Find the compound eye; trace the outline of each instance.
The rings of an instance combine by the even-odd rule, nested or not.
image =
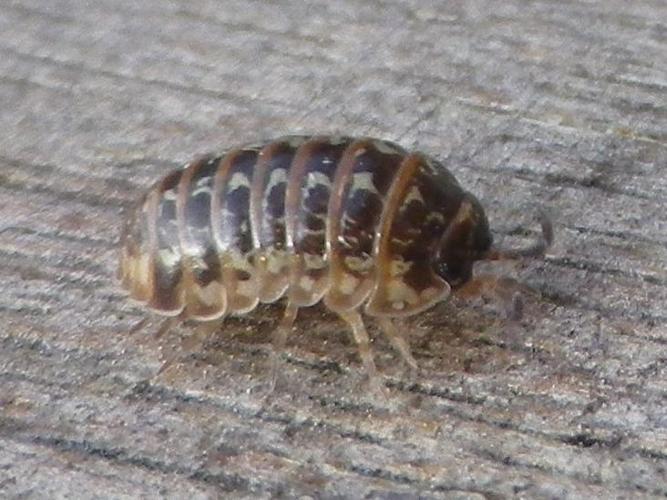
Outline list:
[[[434,264],[434,269],[437,274],[446,281],[453,288],[461,285],[467,282],[472,277],[472,263],[467,261],[456,261],[452,263],[442,261]]]
[[[443,261],[437,261],[433,263],[433,269],[436,274],[441,277],[447,281],[450,281],[447,279],[450,273],[449,267],[447,263]]]

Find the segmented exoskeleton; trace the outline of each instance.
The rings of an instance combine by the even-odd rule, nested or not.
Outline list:
[[[299,309],[321,301],[348,323],[360,348],[360,354],[370,375],[375,370],[361,311],[378,319],[380,326],[411,367],[416,365],[407,345],[394,326],[390,318],[413,315],[447,298],[451,290],[470,282],[475,260],[541,256],[552,240],[552,229],[547,219],[542,217],[542,237],[528,249],[503,251],[493,248],[487,219],[477,198],[464,190],[444,166],[420,153],[409,152],[390,142],[370,138],[289,136],[259,145],[243,146],[220,156],[207,155],[164,177],[147,193],[127,221],[123,237],[120,277],[130,296],[162,314],[207,321],[252,311],[259,302],[270,303],[285,297],[287,310],[274,342],[280,350]]]

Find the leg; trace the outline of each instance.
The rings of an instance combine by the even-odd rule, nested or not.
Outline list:
[[[377,372],[370,346],[370,340],[359,311],[351,310],[353,311],[338,312],[339,316],[349,325],[352,330],[353,335],[358,346],[360,356],[372,387],[376,390],[382,391],[378,381]]]
[[[210,321],[201,323],[195,328],[193,333],[182,340],[181,345],[184,351],[188,352],[201,351],[206,341],[215,333],[220,329],[222,323],[222,319]]]
[[[129,335],[133,335],[142,329],[147,323],[148,325],[148,317],[146,316],[133,326],[132,326],[128,332]]]
[[[465,298],[472,298],[480,296],[490,298],[501,302],[509,319],[513,320],[517,320],[521,319],[523,311],[523,305],[522,294],[527,293],[533,295],[537,294],[534,290],[524,285],[509,277],[502,277],[491,275],[481,275],[476,277],[455,291],[456,295]]]
[[[167,335],[173,327],[177,325],[178,321],[176,317],[170,317],[163,321],[158,328],[153,337],[158,343],[159,358],[162,364],[155,376],[157,377],[170,368],[175,361],[177,356],[174,354],[173,344],[170,349],[165,343],[171,340]]]
[[[154,335],[155,340],[160,339],[174,327],[178,322],[178,317],[169,317],[162,322],[158,328]]]
[[[297,315],[298,307],[288,302],[282,319],[277,329],[273,335],[273,347],[270,356],[271,373],[270,392],[274,390],[277,382],[280,357],[284,350],[288,336],[293,327],[293,325]]]
[[[170,368],[176,359],[176,355],[173,354],[173,349],[169,349],[164,344],[170,339],[165,337],[178,322],[177,317],[169,317],[161,323],[157,330],[154,334],[153,337],[158,343],[159,360],[163,362],[155,376],[159,376],[169,368]]]
[[[384,317],[379,317],[378,320],[380,326],[384,333],[388,338],[394,349],[400,353],[405,363],[407,363],[414,371],[418,371],[418,365],[412,354],[409,346],[405,339],[398,330],[390,318]]]
[[[162,366],[156,375],[159,375],[166,371],[180,359],[191,353],[201,351],[207,340],[221,327],[222,319],[205,322],[196,326],[193,332],[181,339],[180,346],[176,346],[167,356]],[[168,329],[178,321],[174,318],[170,318],[174,321],[159,335],[164,335]]]
[[[497,286],[495,290],[496,295],[500,300],[503,305],[506,314],[509,319],[513,321],[519,321],[523,316],[524,304],[521,291],[522,285],[512,278],[500,278],[497,283]]]

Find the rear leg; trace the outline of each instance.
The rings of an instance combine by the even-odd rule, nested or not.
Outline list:
[[[129,335],[133,335],[138,332],[140,331],[148,324],[149,320],[148,316],[145,316],[138,322],[133,326],[132,326],[128,332]]]
[[[164,359],[163,364],[155,376],[159,376],[176,364],[182,359],[193,353],[202,351],[205,344],[220,328],[223,321],[221,318],[213,321],[209,321],[201,323],[195,327],[193,332],[181,339],[179,345],[175,348],[171,349]],[[175,324],[175,320],[169,327],[170,328]],[[167,332],[162,332],[161,336],[165,334]]]
[[[386,390],[382,385],[377,373],[377,371],[370,345],[370,340],[362,318],[360,313],[356,310],[336,312],[348,325],[351,329],[359,350],[359,354],[365,369],[371,389],[375,393],[386,397]]]
[[[415,372],[419,370],[418,365],[412,354],[408,343],[390,318],[384,317],[378,317],[378,322],[385,335],[387,336],[394,349],[399,352],[404,362]]]
[[[176,326],[180,321],[179,316],[175,317],[170,317],[164,320],[160,325],[153,335],[154,339],[159,340],[163,338],[166,334],[170,332],[172,328]]]
[[[169,317],[162,320],[157,328],[150,337],[148,336],[141,336],[141,342],[143,346],[144,342],[149,343],[151,338],[156,343],[151,345],[151,350],[153,353],[156,349],[159,354],[159,359],[162,363],[161,367],[158,372],[158,374],[165,370],[168,356],[165,355],[165,351],[174,351],[165,346],[165,337],[169,338],[167,335],[179,322],[179,317]],[[139,332],[149,325],[151,320],[147,316],[142,319],[129,330],[129,334],[133,335]]]
[[[273,335],[273,344],[270,356],[270,379],[269,394],[273,392],[277,384],[280,365],[280,357],[284,351],[288,336],[292,329],[298,313],[298,307],[292,303],[288,302],[282,319]]]
[[[160,325],[153,335],[153,337],[158,343],[157,349],[159,353],[159,360],[163,362],[155,376],[157,377],[171,367],[177,358],[173,345],[167,345],[167,342],[171,343],[171,340],[168,335],[172,330],[180,321],[178,316],[174,317],[170,317],[162,321]]]

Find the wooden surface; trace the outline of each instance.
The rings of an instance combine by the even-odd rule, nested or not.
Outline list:
[[[135,0],[2,0],[0,14],[0,496],[18,498],[294,497],[449,498],[634,498],[667,496],[667,38],[667,4],[662,0],[412,2],[348,0],[299,2]],[[116,249],[122,209],[161,174],[198,154],[297,131],[380,136],[437,156],[484,202],[499,240],[519,244],[535,234],[534,207],[545,205],[555,220],[556,242],[544,262],[490,266],[495,272],[516,277],[543,293],[541,300],[529,299],[521,325],[508,324],[494,303],[452,301],[411,320],[405,326],[423,373],[412,378],[380,334],[373,346],[390,395],[386,400],[368,395],[358,359],[344,327],[320,308],[304,311],[289,346],[282,386],[266,399],[268,340],[280,310],[266,306],[252,317],[228,320],[217,336],[200,348],[188,348],[188,325],[155,339],[158,320],[130,333],[147,314],[126,301],[115,280]],[[162,360],[175,355],[179,360],[161,374]]]

